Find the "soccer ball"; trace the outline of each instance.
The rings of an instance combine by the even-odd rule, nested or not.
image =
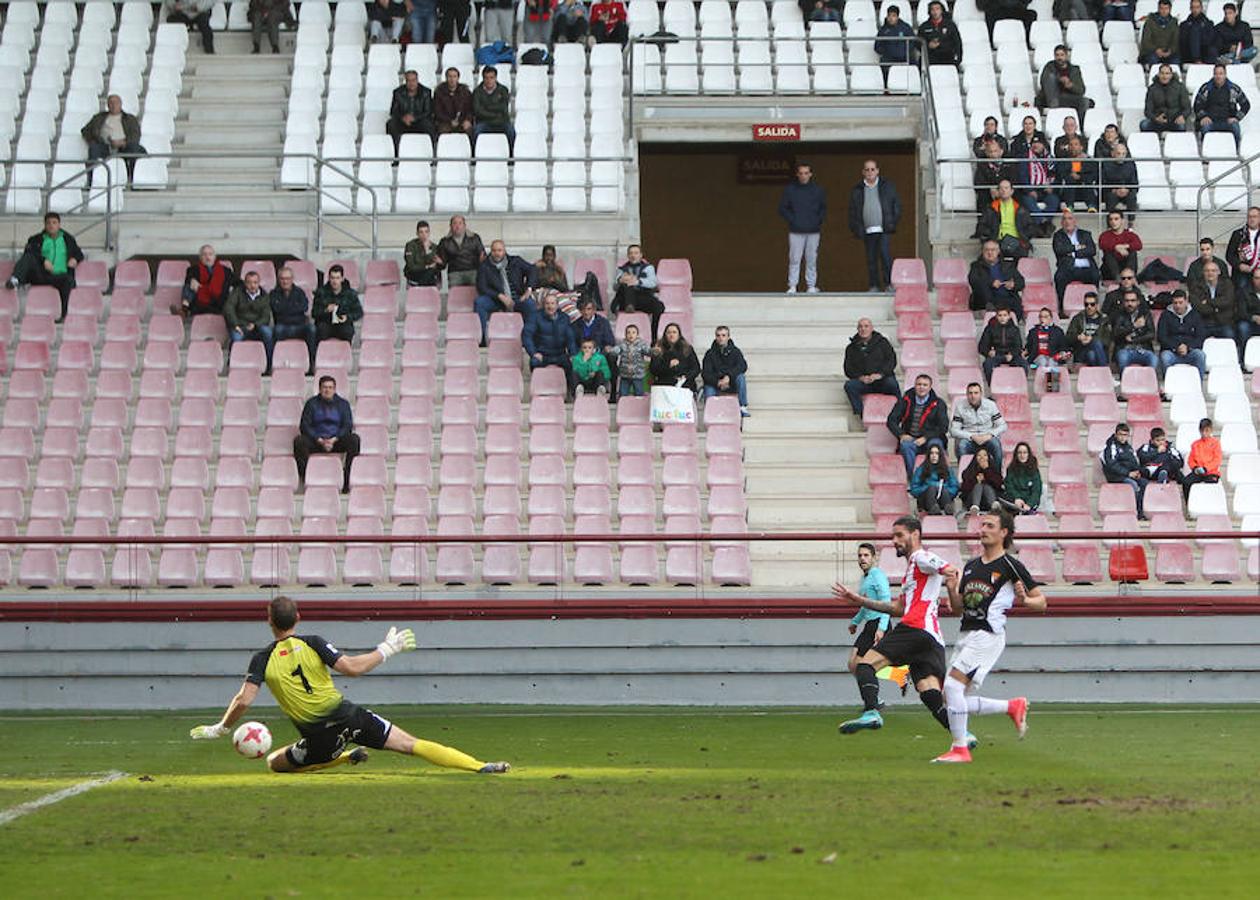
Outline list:
[[[272,737],[267,725],[254,721],[241,724],[233,734],[233,745],[237,752],[250,759],[256,759],[262,757],[268,753],[272,745]]]

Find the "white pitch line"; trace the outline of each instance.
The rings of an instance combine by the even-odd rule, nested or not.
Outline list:
[[[112,771],[99,778],[88,780],[38,798],[0,811],[0,826],[7,824],[27,814],[42,808],[84,793],[128,776],[126,772]]]

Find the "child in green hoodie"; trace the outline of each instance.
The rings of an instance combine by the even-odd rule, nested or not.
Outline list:
[[[585,339],[580,344],[579,353],[572,357],[571,362],[577,386],[575,392],[578,397],[587,392],[593,392],[598,395],[606,395],[612,377],[605,355],[595,352],[595,340]]]

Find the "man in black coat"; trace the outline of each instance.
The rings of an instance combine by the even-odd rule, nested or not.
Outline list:
[[[427,134],[435,145],[436,137],[433,116],[433,104],[431,91],[418,81],[418,73],[414,70],[407,70],[404,76],[405,82],[393,91],[389,119],[386,130],[393,140],[396,158],[398,155],[401,138],[403,134],[418,133]]]
[[[1065,210],[1061,219],[1061,228],[1053,234],[1052,247],[1057,263],[1054,279],[1058,301],[1060,319],[1064,317],[1063,302],[1067,284],[1075,282],[1097,286],[1101,280],[1096,261],[1097,249],[1093,236],[1089,231],[1077,227],[1075,216],[1070,210]]]
[[[863,162],[863,178],[852,188],[848,216],[850,229],[854,237],[864,242],[868,273],[868,291],[877,292],[887,289],[891,275],[890,237],[895,231],[901,216],[901,205],[895,186],[889,181],[880,177],[878,164],[872,158]]]
[[[885,337],[874,330],[872,320],[864,317],[858,320],[856,333],[850,340],[845,352],[844,363],[845,384],[844,389],[855,415],[859,417],[863,414],[863,396],[870,393],[898,396],[901,392],[894,373],[897,363],[896,352]]]
[[[987,382],[991,382],[993,370],[999,366],[1019,366],[1027,372],[1028,362],[1024,354],[1024,341],[1019,328],[1009,310],[1004,308],[999,309],[983,330],[978,345],[978,351],[982,359],[982,368]]]
[[[316,329],[310,315],[308,297],[303,289],[295,284],[292,270],[286,265],[277,272],[277,286],[270,293],[269,298],[273,319],[273,336],[277,344],[285,339],[299,339],[305,342],[308,349],[309,363],[307,375],[314,374],[316,350]]]
[[[474,308],[481,321],[483,346],[487,343],[489,319],[492,313],[502,311],[515,312],[521,315],[527,325],[538,309],[528,284],[533,266],[519,256],[508,254],[503,241],[497,239],[492,242],[490,253],[479,265],[476,285],[478,294],[474,302]]]
[[[50,211],[44,215],[44,229],[30,236],[8,282],[8,287],[15,289],[22,284],[39,285],[50,285],[56,288],[60,294],[61,310],[60,321],[66,317],[69,295],[75,284],[75,270],[78,264],[83,261],[84,255],[71,234],[61,229],[61,218],[59,213]]]
[[[1241,290],[1247,287],[1251,280],[1252,272],[1260,268],[1260,207],[1252,206],[1247,211],[1245,224],[1231,233],[1227,246],[1225,257],[1236,287]]]
[[[971,264],[968,275],[968,282],[972,293],[969,306],[973,311],[1007,309],[1019,320],[1024,316],[1021,293],[1025,285],[1025,281],[1014,259],[1001,259],[998,244],[993,240],[986,240],[983,246],[980,257]]]
[[[917,454],[926,454],[932,445],[938,446],[943,454],[947,451],[945,442],[949,426],[950,414],[945,402],[936,395],[932,387],[932,378],[926,374],[918,374],[912,389],[905,392],[891,410],[886,421],[888,429],[898,441],[908,481],[913,474]]]
[[[741,350],[731,340],[729,328],[723,325],[716,328],[714,341],[704,357],[702,367],[703,390],[706,398],[733,393],[737,395],[742,416],[749,416],[746,383],[747,364]]]

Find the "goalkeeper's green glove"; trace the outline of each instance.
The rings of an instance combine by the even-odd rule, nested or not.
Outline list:
[[[416,648],[415,636],[411,628],[399,630],[395,627],[391,627],[383,641],[376,648],[381,654],[384,660],[388,660],[393,654],[411,651]]]
[[[209,740],[216,739],[224,735],[229,731],[226,727],[218,723],[211,725],[204,725],[196,726],[190,730],[190,737],[195,740]]]

